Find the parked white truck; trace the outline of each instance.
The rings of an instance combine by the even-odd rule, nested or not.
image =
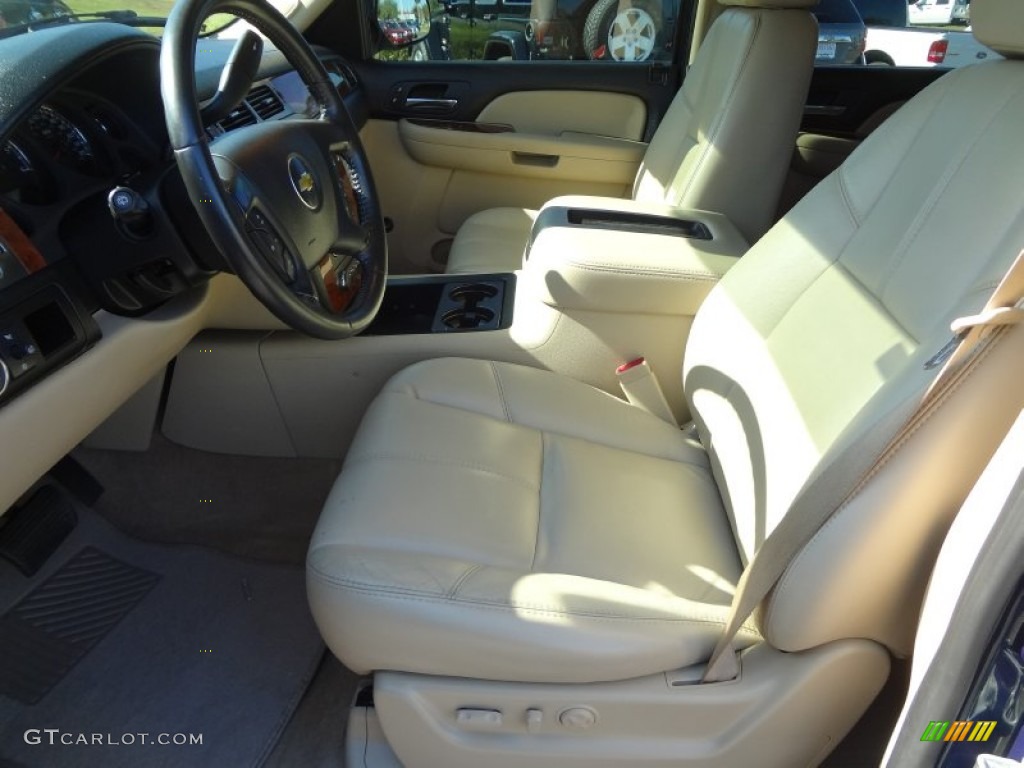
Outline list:
[[[969,31],[952,31],[909,24],[908,3],[904,0],[853,0],[867,27],[867,38],[864,61],[869,65],[924,67],[960,67],[983,60],[1001,58],[995,52],[977,42]]]

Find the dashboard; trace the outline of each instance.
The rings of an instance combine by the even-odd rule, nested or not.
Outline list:
[[[94,346],[103,336],[97,312],[144,319],[175,298],[202,289],[208,280],[226,267],[200,223],[180,177],[168,141],[160,92],[159,41],[146,33],[115,24],[87,23],[45,29],[0,41],[0,409]],[[263,121],[313,115],[314,105],[301,79],[274,48],[267,47],[256,80],[245,99],[225,118],[206,128],[211,143],[234,130]],[[196,82],[201,98],[211,97],[234,42],[230,40],[205,40],[196,57]],[[335,55],[321,54],[326,68],[359,127],[363,121],[363,99],[350,68]]]

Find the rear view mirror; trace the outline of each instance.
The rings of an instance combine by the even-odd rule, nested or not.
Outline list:
[[[376,0],[377,22],[384,39],[392,48],[402,48],[424,40],[429,34],[431,27],[431,11],[429,0]]]

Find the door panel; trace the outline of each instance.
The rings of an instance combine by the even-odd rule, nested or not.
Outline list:
[[[441,121],[404,120],[399,121],[399,134],[406,150],[417,162],[438,167],[504,176],[519,176],[540,180],[594,182],[627,185],[632,182],[647,145],[640,142],[569,131],[558,133],[485,132],[465,131]]]
[[[467,121],[476,120],[487,106],[504,94],[519,92],[572,91],[634,95],[644,104],[647,118],[641,138],[648,139],[671,101],[678,78],[678,68],[662,64],[628,64],[598,61],[454,62],[384,62],[372,61],[351,62],[369,99],[369,115],[374,118],[431,117]],[[539,105],[543,108],[551,103],[546,101]]]
[[[478,121],[512,125],[518,133],[535,133],[557,135],[562,132],[573,132],[635,140],[642,140],[647,121],[647,107],[643,99],[632,94],[585,91],[518,91],[504,94],[491,101],[477,117]]]
[[[627,197],[651,133],[675,92],[669,85],[670,67],[596,62],[529,62],[428,62],[424,63],[364,62],[356,67],[368,100],[369,120],[362,133],[386,214],[395,225],[388,239],[393,272],[425,272],[442,270],[447,241],[471,214],[488,208],[506,206],[535,208],[563,193]]]

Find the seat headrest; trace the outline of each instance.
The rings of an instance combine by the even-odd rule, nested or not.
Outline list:
[[[971,20],[974,36],[980,42],[1008,58],[1024,58],[1024,3],[1019,0],[976,0],[971,7]]]
[[[718,0],[719,4],[725,6],[736,6],[771,9],[784,9],[811,8],[818,5],[820,0]]]

